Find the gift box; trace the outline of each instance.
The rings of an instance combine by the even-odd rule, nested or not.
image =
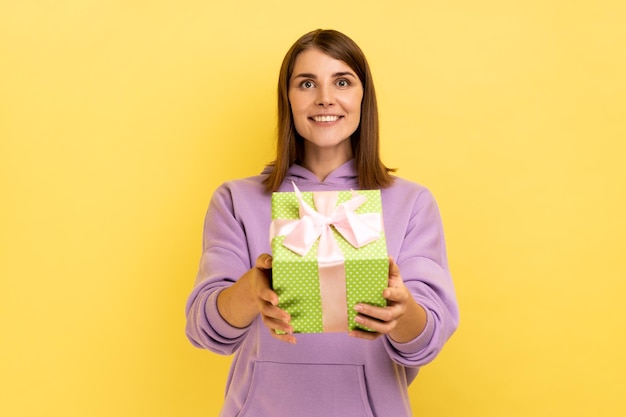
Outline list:
[[[389,262],[383,225],[380,190],[300,192],[294,184],[294,192],[277,192],[272,194],[272,223],[270,235],[273,254],[272,286],[279,298],[279,307],[290,313],[295,333],[341,332],[356,329],[370,330],[354,321],[356,313],[353,308],[358,302],[384,307],[387,301],[381,296],[388,283]]]

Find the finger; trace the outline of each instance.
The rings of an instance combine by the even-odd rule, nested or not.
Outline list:
[[[262,253],[264,254],[259,255],[256,260],[255,265],[256,268],[264,270],[271,269],[272,265],[272,260],[273,260],[272,256],[266,253]]]
[[[279,334],[272,330],[271,329],[270,333],[273,337],[281,341],[292,344],[296,344],[297,342],[296,338],[291,334]]]
[[[273,319],[269,317],[262,317],[265,326],[268,328],[272,335],[280,336],[291,335],[293,334],[293,328],[287,323],[280,320]]]
[[[273,306],[277,306],[279,301],[278,295],[271,289],[269,287],[262,289],[259,293],[259,297],[264,301],[272,305]]]
[[[261,314],[264,319],[274,320],[274,321],[282,323],[285,325],[290,327],[289,324],[291,320],[290,314],[286,311],[278,307],[268,303],[265,303],[261,308]],[[275,328],[269,324],[268,327]]]
[[[359,314],[354,318],[355,322],[367,328],[379,333],[388,334],[395,329],[398,323],[398,319],[402,316],[404,309],[402,305],[398,304],[382,308],[368,306],[365,307],[371,307],[363,310],[367,310],[367,315],[363,313]]]
[[[407,300],[409,295],[407,291],[402,287],[392,287],[386,288],[383,292],[383,297],[390,302],[403,302]]]
[[[354,320],[360,325],[375,332],[383,334],[387,334],[394,329],[396,325],[396,321],[393,319],[386,321],[380,320],[376,318],[368,316],[361,315],[357,315]]]
[[[397,314],[399,310],[397,306],[378,307],[366,304],[358,304],[353,308],[360,314],[354,319],[361,317],[366,317],[371,318],[380,322],[387,322],[395,319]]]
[[[398,266],[393,259],[394,258],[389,257],[389,285],[390,287],[395,286],[397,286],[403,283],[401,276],[399,267]]]

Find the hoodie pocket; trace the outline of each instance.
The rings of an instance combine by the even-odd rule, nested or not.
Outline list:
[[[374,417],[368,398],[363,367],[359,365],[333,364],[292,364],[269,362],[256,362],[254,368],[249,393],[239,415],[243,417]]]

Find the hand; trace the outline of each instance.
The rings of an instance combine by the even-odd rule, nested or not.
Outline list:
[[[278,296],[269,286],[272,264],[272,257],[268,254],[262,254],[257,258],[255,266],[246,273],[250,275],[248,279],[251,293],[255,301],[263,322],[270,332],[272,336],[282,341],[295,344],[297,339],[292,335],[293,329],[289,323],[291,319],[290,314],[278,307]],[[278,330],[285,334],[277,334]]]
[[[423,330],[426,324],[426,314],[424,309],[416,303],[403,281],[399,268],[393,259],[389,258],[389,277],[388,286],[383,292],[383,297],[389,302],[385,308],[361,303],[353,307],[359,314],[355,317],[356,322],[373,330],[373,332],[354,330],[350,332],[350,336],[364,339],[373,340],[384,334],[388,335],[397,342],[407,342],[418,336]]]
[[[272,257],[268,254],[262,254],[257,259],[254,267],[247,271],[232,285],[221,292],[217,300],[218,311],[225,320],[234,327],[245,328],[260,314],[264,324],[270,331],[274,338],[291,343],[295,343],[295,338],[292,334],[293,330],[289,323],[291,319],[287,312],[277,307],[278,303],[278,295],[270,288],[270,280],[272,264]],[[282,331],[286,334],[276,334],[276,331]]]

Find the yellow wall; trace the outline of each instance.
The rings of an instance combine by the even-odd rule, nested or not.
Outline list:
[[[275,82],[282,54],[301,33],[321,26],[344,30],[362,46],[371,61],[380,99],[385,161],[403,176],[430,186],[440,202],[462,314],[462,326],[437,361],[425,368],[410,392],[417,416],[623,416],[626,412],[625,306],[626,158],[626,8],[621,1],[504,1],[498,0],[297,2],[133,0],[115,2],[102,0],[0,1],[0,416],[215,416],[220,405],[229,359],[192,348],[185,338],[183,307],[195,276],[204,211],[214,187],[227,179],[255,174],[272,158],[275,115]]]

